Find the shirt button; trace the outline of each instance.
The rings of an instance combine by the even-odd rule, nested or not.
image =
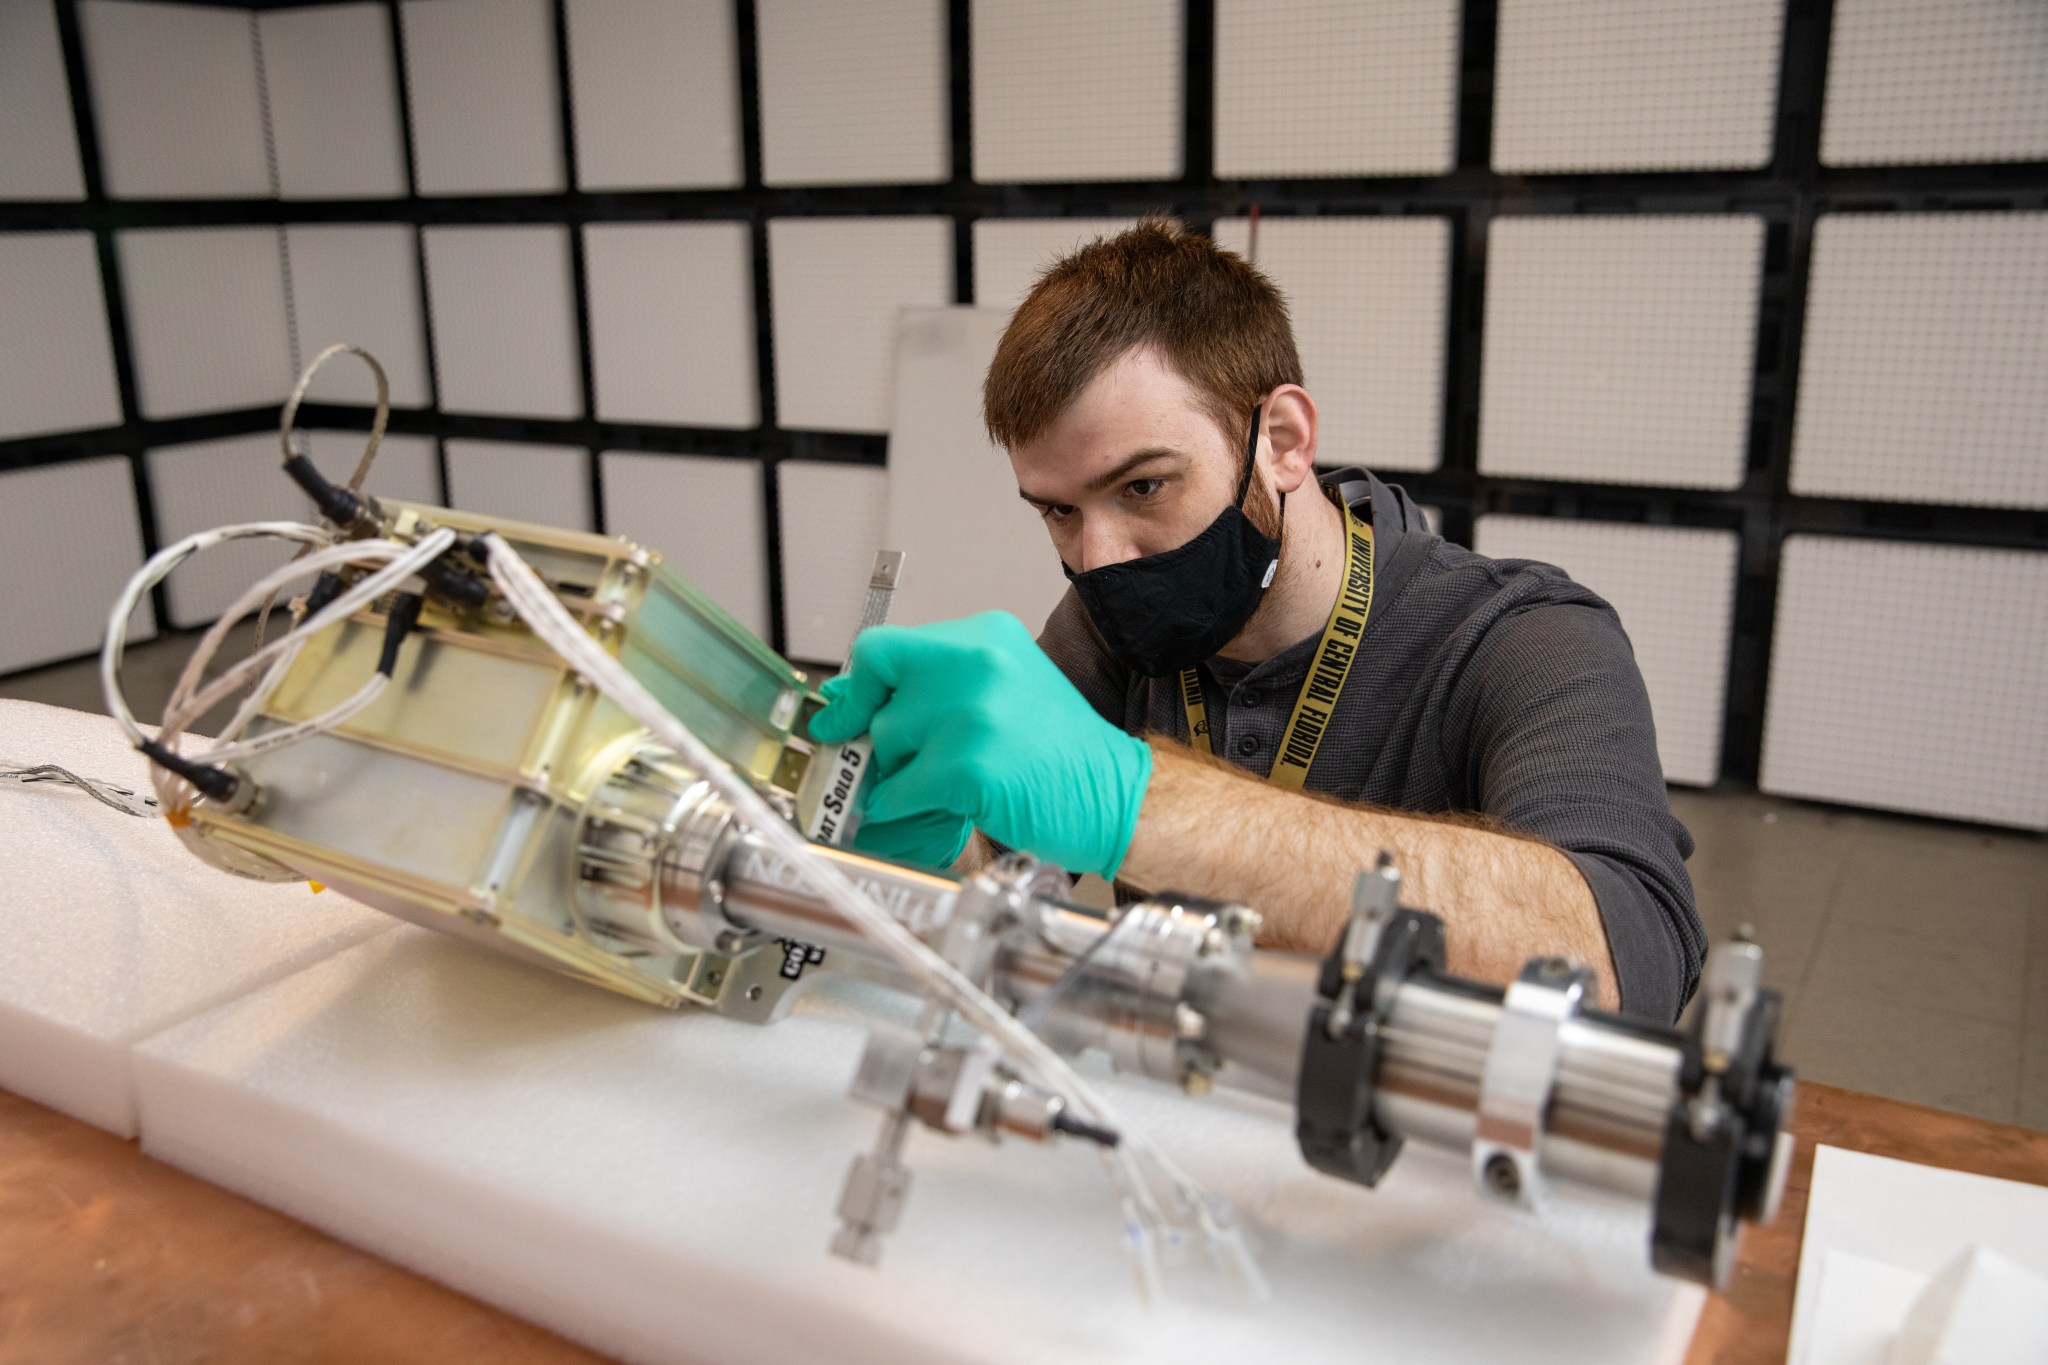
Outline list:
[[[1259,740],[1254,736],[1247,735],[1241,738],[1237,744],[1238,751],[1241,755],[1248,756],[1255,754],[1260,747]]]
[[[1240,698],[1240,704],[1246,707],[1256,707],[1262,702],[1262,695],[1254,688],[1243,693]]]

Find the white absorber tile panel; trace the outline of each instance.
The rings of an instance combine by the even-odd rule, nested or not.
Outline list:
[[[275,520],[316,522],[315,508],[283,470],[279,439],[274,428],[241,436],[161,447],[146,452],[146,459],[159,543],[167,545],[197,532],[232,523]],[[229,542],[198,553],[173,570],[166,583],[171,625],[182,629],[208,625],[231,606],[250,585],[294,556],[300,547],[293,542],[256,538]],[[344,482],[353,468],[341,469],[342,459],[325,459],[322,469],[334,483]],[[303,591],[303,583],[287,592]]]
[[[2012,507],[2048,507],[2048,221],[2045,212],[1829,215],[1819,217],[1814,231],[1791,475],[1791,490],[1797,494]]]
[[[106,193],[115,198],[263,198],[274,194],[266,153],[251,12],[232,8],[135,0],[80,0],[79,9]]]
[[[117,425],[122,418],[95,238],[86,232],[0,234],[0,439]]]
[[[910,1137],[911,1194],[877,1266],[856,1265],[826,1251],[849,1162],[873,1146],[877,1114],[846,1097],[870,1023],[909,1019],[906,999],[844,982],[813,987],[792,1017],[763,1028],[692,1011],[678,1017],[406,925],[153,1039],[135,1052],[145,1151],[600,1350],[629,1361],[984,1363],[1332,1360],[1370,1339],[1386,1359],[1453,1365],[1680,1360],[1705,1295],[1649,1269],[1643,1205],[1556,1186],[1541,1218],[1475,1196],[1468,1157],[1411,1144],[1372,1191],[1313,1172],[1299,1158],[1291,1109],[1225,1094],[1199,1099],[1134,1079],[1105,1076],[1097,1083],[1203,1185],[1233,1204],[1273,1295],[1255,1303],[1195,1252],[1167,1258],[1166,1297],[1148,1307],[1140,1297],[1113,1186],[1085,1144]]]
[[[128,230],[116,235],[141,415],[155,419],[283,402],[293,381],[279,227],[211,227]]]
[[[389,7],[379,3],[354,3],[261,11],[257,20],[281,196],[287,199],[400,198],[408,192],[399,106],[399,80]]]
[[[415,229],[409,224],[294,225],[285,229],[290,263],[298,348],[303,364],[331,345],[346,342],[369,350],[386,372],[393,405],[418,408],[429,403],[430,390]],[[340,356],[325,364],[308,391],[309,400],[373,404],[376,384],[368,367],[355,357]]]
[[[507,225],[471,227],[431,227],[422,230],[440,407],[450,411],[564,418],[583,416],[568,229],[561,225]]]
[[[402,0],[404,63],[410,106],[416,182],[422,196],[556,192],[566,188],[556,61],[554,15],[550,0]]]
[[[977,219],[972,226],[974,301],[977,307],[1008,309],[1020,304],[1043,273],[1059,260],[1100,238],[1110,237],[1137,225],[1134,218],[1049,218],[1045,219]]]
[[[655,549],[675,572],[716,601],[748,630],[765,639],[769,631],[762,464],[754,459],[611,451],[601,456],[606,531]]]
[[[2048,159],[2048,6],[2037,0],[1838,0],[1833,7],[1821,141],[1821,162],[1831,165],[1931,164],[1965,162],[2036,161]]]
[[[781,428],[881,433],[889,430],[896,317],[904,307],[948,305],[953,297],[953,227],[950,218],[936,217],[776,218],[768,226],[777,420]]]
[[[760,0],[756,7],[760,85],[763,182],[769,185],[936,183],[950,179],[948,20],[944,0],[866,0],[855,6],[836,0]]]
[[[602,420],[751,429],[759,420],[753,248],[750,224],[741,222],[591,224],[583,228],[596,412]]]
[[[1224,178],[1424,175],[1446,174],[1455,164],[1461,4],[1456,0],[1385,0],[1363,5],[1345,0],[1217,0],[1215,26],[1215,173]]]
[[[0,674],[90,653],[103,641],[109,608],[127,580],[143,561],[143,546],[130,462],[126,457],[114,456],[0,473],[0,582],[8,585],[0,595]],[[131,638],[147,638],[155,632],[151,607],[145,600],[131,619]]]
[[[594,530],[590,486],[590,451],[576,446],[450,438],[444,442],[451,508],[578,532]]]
[[[743,177],[734,7],[725,0],[566,0],[578,185],[587,190],[738,187]]]
[[[1001,310],[959,307],[905,310],[896,337],[896,414],[888,449],[889,484],[883,547],[906,552],[905,578],[894,597],[895,621],[922,624],[994,609],[1010,611],[1035,633],[1068,587],[1057,554],[1038,515],[1019,498],[1016,478],[1006,453],[990,441],[982,421],[981,384],[1010,314]]]
[[[1783,546],[1759,787],[1778,794],[2048,831],[2048,553],[1817,536],[1791,536]]]
[[[1317,463],[1327,466],[1362,465],[1378,470],[1431,470],[1440,464],[1450,251],[1450,221],[1434,217],[1405,217],[1288,219],[1264,217],[1259,225],[1255,263],[1284,292],[1309,391],[1319,407]],[[1248,219],[1219,219],[1213,232],[1219,244],[1243,254],[1252,248]]]
[[[8,0],[0,5],[0,200],[75,200],[84,198],[85,189],[55,10],[55,0]]]
[[[435,506],[444,505],[437,445],[433,437],[388,432],[381,442],[362,489],[377,497]],[[315,430],[307,432],[309,455],[330,481],[340,486],[350,481],[362,458],[367,441],[367,431]]]
[[[889,476],[884,468],[849,463],[787,460],[776,464],[787,657],[809,663],[842,664],[865,602],[876,551],[891,548],[883,543]],[[937,563],[911,563],[906,559],[901,572],[904,580],[921,573],[947,575],[954,567]]]
[[[1492,164],[1497,171],[1529,173],[1763,168],[1770,161],[1783,23],[1784,0],[1500,0],[1494,86]]]
[[[1476,521],[1476,551],[1495,559],[1540,561],[1560,568],[1613,605],[1628,636],[1650,699],[1664,774],[1668,782],[1707,787],[1718,781],[1739,547],[1734,531],[1608,523],[1491,514]]]
[[[0,955],[0,1086],[127,1138],[138,1132],[129,1055],[138,1041],[386,930],[390,921],[335,894],[317,894],[304,882],[251,881],[214,869],[191,854],[163,820],[122,814],[69,784],[0,782],[0,846],[8,849],[9,875],[0,882],[0,923],[6,927],[7,951]],[[11,765],[54,765],[148,796],[147,764],[108,717],[17,700],[0,700],[0,759]]]
[[[1742,482],[1750,420],[1754,345],[1764,239],[1762,218],[1733,214],[1688,216],[1495,217],[1489,229],[1479,462],[1482,473],[1645,485],[1731,489]]]
[[[972,0],[971,21],[973,178],[979,183],[1172,180],[1183,175],[1184,13],[1178,0]]]

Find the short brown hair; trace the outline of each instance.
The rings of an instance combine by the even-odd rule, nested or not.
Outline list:
[[[1045,433],[1097,375],[1131,350],[1148,345],[1192,384],[1225,434],[1234,434],[1248,422],[1253,406],[1277,386],[1302,383],[1301,367],[1283,296],[1267,277],[1238,255],[1170,219],[1154,217],[1114,237],[1097,239],[1057,262],[1044,273],[1014,315],[999,344],[984,381],[984,420],[992,440],[1007,448],[1026,443]]]

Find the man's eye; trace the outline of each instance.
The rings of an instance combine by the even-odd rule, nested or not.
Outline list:
[[[1044,504],[1039,507],[1041,517],[1050,522],[1057,522],[1065,520],[1074,510],[1073,506],[1061,504]]]
[[[1139,500],[1148,499],[1154,495],[1163,487],[1165,480],[1157,477],[1135,479],[1126,484],[1126,492]]]

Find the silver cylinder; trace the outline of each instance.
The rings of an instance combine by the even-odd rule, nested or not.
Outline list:
[[[798,872],[754,834],[746,833],[736,839],[717,870],[722,889],[722,910],[732,921],[767,938],[795,940],[825,949],[826,957],[820,966],[907,987],[911,979],[866,940],[859,930],[807,889]],[[959,888],[952,879],[899,866],[840,849],[819,847],[814,852],[830,861],[894,917],[922,939],[932,935],[950,918]],[[672,904],[697,904],[702,869],[676,860],[662,867],[664,898]]]
[[[1654,1193],[1669,1109],[1678,1095],[1678,1048],[1577,1017],[1561,1026],[1557,1068],[1537,1152],[1543,1173],[1645,1198]],[[1388,1131],[1449,1150],[1468,1151],[1474,1136],[1481,1076],[1502,1007],[1498,1002],[1413,979],[1399,987],[1380,1035],[1381,1055],[1374,1091],[1375,1118]]]

